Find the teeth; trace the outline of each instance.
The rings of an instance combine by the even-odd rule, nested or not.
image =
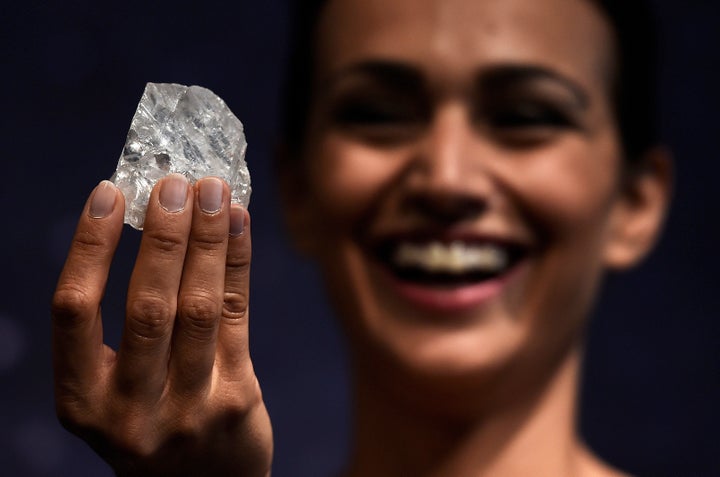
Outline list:
[[[440,272],[463,273],[471,271],[479,271],[491,273],[502,271],[508,264],[508,257],[505,250],[495,245],[489,244],[478,245],[455,241],[448,245],[438,242],[433,242],[426,244],[403,243],[397,248],[393,260],[399,266],[409,267],[413,266],[420,267],[433,272]]]

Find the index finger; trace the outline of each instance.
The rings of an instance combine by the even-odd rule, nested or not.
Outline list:
[[[103,338],[100,307],[113,255],[118,243],[123,224],[124,204],[122,193],[109,181],[103,181],[95,188],[87,202],[80,219],[52,301],[53,357],[56,385],[86,386],[94,382],[100,370],[103,347]]]

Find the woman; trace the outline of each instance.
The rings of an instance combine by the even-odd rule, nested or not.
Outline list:
[[[613,7],[587,0],[396,0],[392,1],[330,0],[307,12],[296,57],[287,142],[280,166],[289,227],[300,250],[319,263],[350,345],[355,417],[352,451],[347,476],[431,475],[436,476],[620,476],[583,446],[574,427],[576,390],[586,318],[604,271],[632,266],[650,250],[662,222],[669,193],[669,164],[662,149],[653,148],[644,106],[630,70],[638,58],[622,39],[623,26]],[[53,301],[57,408],[62,422],[92,445],[121,475],[268,475],[272,456],[271,426],[248,354],[247,305],[250,252],[249,216],[229,203],[227,185],[210,177],[191,187],[180,176],[169,176],[156,187],[150,200],[143,239],[129,287],[125,332],[117,354],[103,345],[99,303],[122,224],[123,200],[114,186],[103,181],[90,196]]]

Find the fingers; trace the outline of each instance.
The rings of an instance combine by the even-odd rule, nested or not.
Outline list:
[[[56,383],[61,387],[70,386],[81,392],[83,387],[96,384],[102,364],[103,342],[100,306],[113,255],[120,237],[123,223],[124,201],[121,192],[109,181],[103,181],[96,187],[88,201],[82,214],[54,295],[52,305],[54,362]]]
[[[209,384],[215,359],[217,328],[222,309],[229,230],[230,202],[230,192],[225,182],[217,178],[211,177],[199,181],[195,188],[196,203],[193,213],[193,220],[178,301],[178,311],[173,340],[170,365],[170,381],[173,392],[183,396],[198,393]]]
[[[118,354],[116,373],[116,384],[120,392],[134,396],[158,396],[165,385],[172,330],[177,308],[177,297],[182,275],[193,211],[193,200],[192,189],[186,179],[178,174],[172,174],[162,179],[153,190],[149,200],[140,248],[129,286],[128,293],[125,326]]]
[[[251,251],[250,216],[246,210],[238,206],[233,206],[231,213],[231,233],[229,241],[225,274],[225,290],[222,313],[219,330],[217,350],[219,370],[226,378],[231,379],[242,374],[237,371],[250,364],[248,341],[248,312]]]
[[[193,189],[179,174],[164,178],[153,191],[148,208],[142,242],[129,287],[125,330],[118,354],[116,369],[116,384],[121,392],[152,401],[167,389],[179,396],[197,395],[209,385],[213,375],[219,326],[228,331],[223,338],[223,353],[228,363],[247,361],[247,305],[250,253],[249,234],[241,230],[247,219],[247,213],[239,207],[230,208],[230,192],[224,181],[211,177],[200,180]]]

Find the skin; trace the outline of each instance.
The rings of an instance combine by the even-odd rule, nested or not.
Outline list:
[[[203,178],[192,188],[182,176],[174,175],[160,181],[150,196],[142,241],[129,286],[124,334],[117,353],[103,343],[100,301],[123,224],[124,202],[121,192],[106,180],[93,191],[80,220],[53,299],[53,332],[56,408],[61,421],[67,428],[87,441],[120,475],[268,475],[272,456],[272,435],[270,423],[248,353],[248,318],[247,305],[251,248],[248,212],[230,205],[228,186],[218,178]],[[163,199],[175,207],[163,207]],[[237,233],[244,222],[244,232]]]
[[[613,36],[591,3],[579,0],[395,0],[331,0],[320,21],[314,100],[304,149],[282,176],[289,225],[300,249],[318,261],[347,334],[353,360],[355,417],[353,449],[346,475],[491,476],[572,476],[619,475],[585,450],[574,429],[575,398],[585,319],[605,269],[630,267],[650,249],[662,221],[669,191],[669,165],[662,151],[649,152],[639,173],[622,183],[622,153],[609,99]],[[136,265],[129,285],[125,332],[117,353],[103,344],[100,302],[122,226],[123,197],[113,186],[102,182],[89,197],[52,301],[56,404],[62,424],[85,440],[122,475],[269,475],[272,455],[271,426],[248,353],[247,308],[251,246],[248,212],[231,208],[226,184],[212,177],[192,186],[167,177],[153,190]],[[401,293],[375,252],[375,242],[418,231],[436,236],[481,236],[513,241],[525,249],[522,262],[486,300],[448,310],[410,300]]]
[[[575,393],[586,317],[605,269],[630,267],[647,252],[662,220],[668,189],[667,163],[661,152],[648,153],[646,170],[627,185],[621,184],[622,153],[610,100],[613,37],[601,14],[588,2],[575,0],[522,1],[377,1],[341,0],[330,2],[320,23],[315,100],[304,161],[304,185],[287,181],[289,217],[300,246],[320,264],[351,344],[356,406],[355,449],[349,475],[531,475],[574,475],[613,474],[586,453],[574,431]],[[439,311],[406,299],[398,292],[372,245],[384,238],[421,232],[441,237],[449,235],[496,237],[524,244],[530,253],[499,293],[477,306],[455,312]],[[563,114],[566,123],[545,115],[525,118],[519,98]],[[507,125],[503,115],[508,111],[515,117]]]

